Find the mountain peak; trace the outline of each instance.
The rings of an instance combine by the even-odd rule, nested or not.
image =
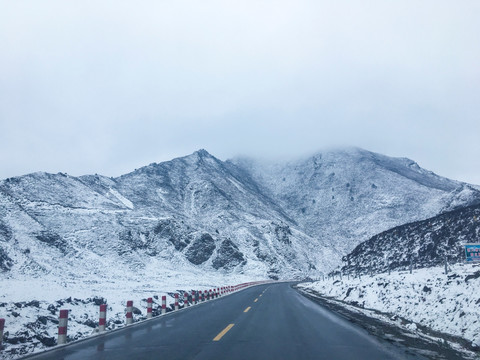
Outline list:
[[[215,156],[211,155],[207,150],[203,149],[199,149],[191,154],[180,158],[179,159],[183,160],[187,160],[187,161],[196,163],[205,161],[210,162],[217,162],[218,160]]]
[[[192,154],[194,154],[200,157],[213,157],[207,150],[203,149],[200,149],[196,151]]]

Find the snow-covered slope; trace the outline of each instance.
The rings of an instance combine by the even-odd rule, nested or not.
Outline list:
[[[245,158],[234,159],[233,163],[242,168],[257,182],[264,193],[275,199],[289,217],[293,218],[304,232],[337,251],[340,256],[351,251],[355,246],[376,234],[402,224],[431,217],[443,212],[459,207],[480,202],[478,187],[441,177],[419,167],[414,161],[404,158],[393,158],[356,148],[322,152],[308,158],[286,163],[263,162]]]
[[[419,328],[423,326],[431,330],[460,337],[468,340],[471,344],[470,348],[478,351],[480,347],[480,313],[478,309],[480,302],[480,294],[474,290],[480,285],[480,267],[456,263],[447,275],[442,266],[414,270],[412,274],[407,271],[398,271],[358,277],[344,276],[340,279],[338,276],[308,284],[300,285],[304,289],[313,290],[323,296],[354,306],[358,309],[364,309],[370,317],[379,315],[371,313],[368,309],[374,309],[385,314],[384,320],[394,322],[397,326],[404,327],[415,332],[423,330]]]
[[[115,179],[95,175],[76,178],[63,174],[38,173],[0,181],[0,236],[2,269],[12,276],[20,275],[37,276],[48,274],[79,277],[100,274],[115,277],[119,270],[134,271],[138,276],[151,268],[200,272],[211,271],[248,273],[254,278],[304,276],[315,269],[323,257],[332,258],[330,250],[297,228],[294,223],[272,199],[264,195],[253,181],[235,166],[222,162],[202,150],[189,156],[164,163],[150,165]],[[323,266],[333,266],[327,262]]]
[[[464,243],[480,243],[480,204],[444,213],[429,219],[399,226],[376,235],[370,239],[360,244],[344,258],[343,272],[350,273],[380,272],[389,270],[410,268],[410,260],[413,266],[419,268],[436,266],[444,264],[446,256],[448,263],[457,263],[465,260]]]

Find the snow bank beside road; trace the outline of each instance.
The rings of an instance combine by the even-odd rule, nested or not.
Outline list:
[[[378,274],[373,276],[364,276],[360,279],[343,276],[342,280],[338,278],[306,284],[300,284],[301,288],[314,290],[324,296],[340,300],[359,307],[377,310],[386,313],[399,316],[418,324],[426,326],[434,330],[460,337],[471,341],[473,345],[480,344],[480,266],[465,265],[461,264],[453,266],[450,273],[445,276],[443,267],[428,268],[415,270],[411,274],[407,271]]]

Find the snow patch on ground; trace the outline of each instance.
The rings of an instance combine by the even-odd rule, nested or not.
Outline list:
[[[120,194],[119,192],[112,188],[110,188],[109,192],[113,195],[124,204],[127,208],[132,209],[134,208],[134,206],[132,202]]]

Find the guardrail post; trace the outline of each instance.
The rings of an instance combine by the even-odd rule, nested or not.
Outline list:
[[[196,302],[195,291],[192,291],[192,305],[196,304]]]
[[[179,308],[178,300],[179,296],[178,293],[175,293],[174,298],[175,296],[175,308],[174,308],[176,312]]]
[[[60,310],[59,318],[58,333],[57,345],[66,344],[67,342],[67,335],[68,315],[68,310]]]
[[[5,319],[1,318],[0,319],[0,350],[2,349],[3,337],[5,323]]]
[[[166,312],[166,296],[162,296],[162,307],[161,314],[165,314]]]
[[[101,306],[100,304],[99,321],[99,332],[104,332],[106,329],[106,318],[107,306],[106,304],[102,304]]]
[[[131,301],[127,301],[126,312],[126,324],[128,325],[133,323],[133,301],[129,300]]]
[[[188,293],[185,292],[184,295],[184,307],[187,307],[189,305],[188,300]]]
[[[150,296],[148,299],[147,297],[147,319],[152,318],[152,306],[153,300]]]

